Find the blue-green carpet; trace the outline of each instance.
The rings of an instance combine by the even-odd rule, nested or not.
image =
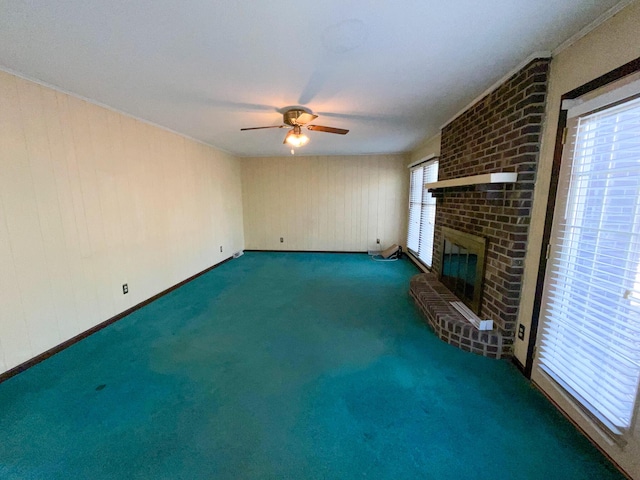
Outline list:
[[[230,261],[34,367],[0,385],[0,479],[353,479],[622,479],[612,466],[506,361],[491,360],[457,350],[437,339],[423,322],[407,293],[409,278],[417,271],[407,260],[381,264],[362,254],[248,253],[236,260]]]

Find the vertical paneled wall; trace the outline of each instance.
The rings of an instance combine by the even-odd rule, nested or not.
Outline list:
[[[404,245],[406,234],[406,216],[408,196],[408,181],[407,158],[402,155],[377,155],[373,156],[328,156],[252,158],[242,158],[243,207],[246,249],[320,251],[364,251],[377,248],[376,239],[380,239],[382,247],[396,243]]]
[[[0,372],[6,371],[212,265],[243,248],[241,177],[239,160],[214,149],[106,109],[0,71]],[[129,295],[121,293],[124,282],[129,285]]]

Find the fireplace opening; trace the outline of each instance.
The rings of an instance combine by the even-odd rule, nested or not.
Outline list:
[[[444,243],[442,255],[442,267],[440,277],[440,282],[465,303],[474,313],[479,314],[483,280],[486,239],[450,228],[442,227]]]

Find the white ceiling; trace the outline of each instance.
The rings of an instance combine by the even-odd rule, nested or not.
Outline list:
[[[296,153],[305,155],[387,153],[408,151],[437,132],[440,126],[469,102],[535,51],[551,50],[618,3],[618,0],[403,0],[299,0],[240,1],[234,0],[95,0],[19,1],[0,0],[0,65],[7,69],[55,86],[173,130],[241,156],[285,155],[290,150],[281,143],[286,130],[275,129],[241,132],[239,128],[281,124],[280,108],[300,104],[320,115],[315,124],[351,129],[347,136],[309,131],[310,143]]]

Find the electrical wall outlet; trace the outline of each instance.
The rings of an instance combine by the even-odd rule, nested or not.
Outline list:
[[[127,294],[129,292],[128,285],[129,284],[123,284],[122,287],[123,294]]]
[[[284,239],[283,241],[283,237],[280,237],[280,243],[283,243]]]
[[[518,333],[517,335],[519,340],[524,340],[525,332],[525,326],[522,324],[521,323],[518,327]]]
[[[378,239],[380,238],[376,239],[376,244],[380,244],[380,239]]]
[[[220,252],[223,252],[223,248],[224,247],[220,246]]]

